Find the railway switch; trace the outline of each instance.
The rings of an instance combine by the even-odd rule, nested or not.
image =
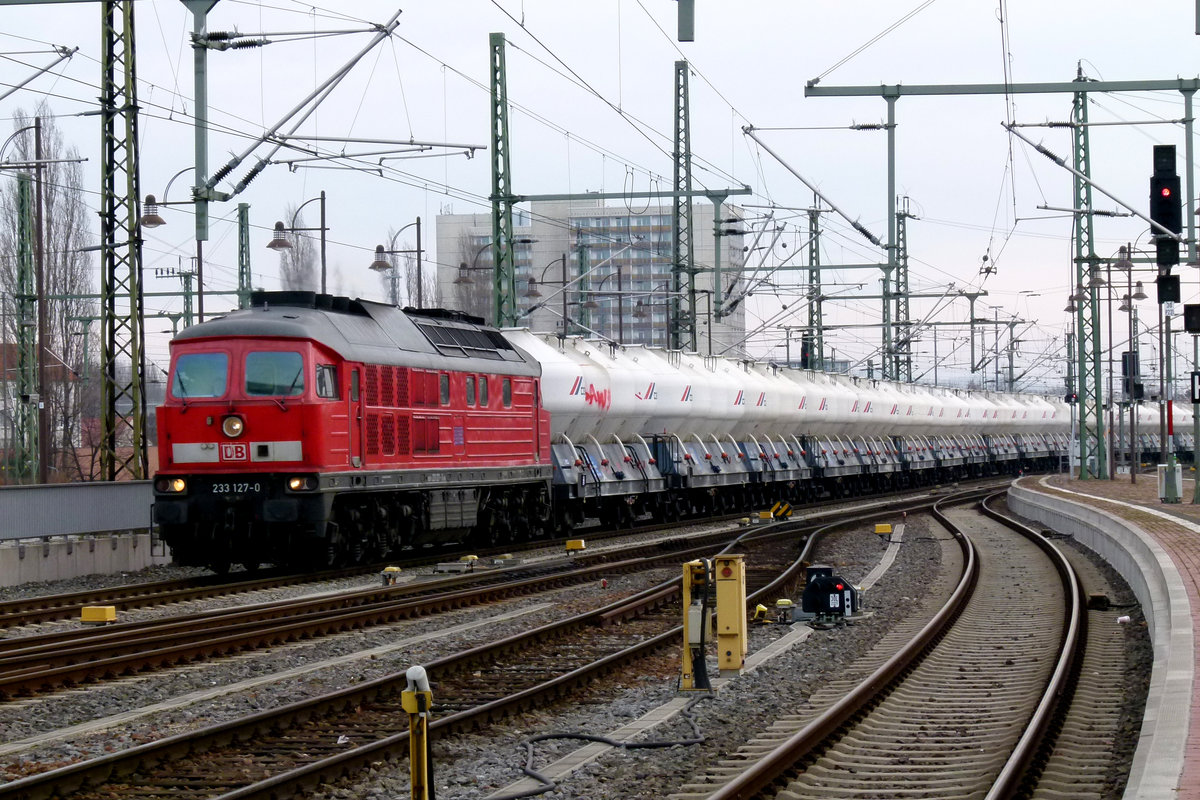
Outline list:
[[[586,548],[586,542],[582,539],[575,539],[573,540],[567,540],[565,547],[566,551],[569,555],[573,555],[578,552],[583,552]]]
[[[407,688],[402,693],[402,709],[410,715],[410,760],[411,794],[412,800],[427,800],[431,797],[432,775],[431,755],[428,745],[428,727],[433,698],[426,670],[417,664],[406,671]]]
[[[738,554],[717,556],[713,561],[713,570],[715,577],[717,624],[718,663],[721,675],[737,673],[743,668],[748,649],[745,572],[745,556]]]
[[[388,566],[383,569],[380,574],[383,587],[395,585],[399,579],[401,568],[396,566]]]
[[[712,615],[714,600],[711,576],[711,562],[706,559],[699,559],[683,564],[682,600],[684,609],[681,687],[683,691],[712,690],[707,672],[706,653],[712,627]]]

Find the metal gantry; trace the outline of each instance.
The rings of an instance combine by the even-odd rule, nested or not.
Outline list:
[[[688,91],[688,63],[682,60],[675,63],[674,98],[674,148],[673,152],[674,180],[673,230],[672,289],[669,340],[671,349],[696,350],[695,273],[691,239],[692,227],[692,181],[690,139],[690,121]],[[714,209],[714,225],[718,214]]]
[[[820,370],[825,370],[825,353],[823,339],[823,303],[820,254],[820,216],[821,210],[818,197],[814,208],[808,209],[808,254],[807,321],[812,343],[810,349],[810,365]]]
[[[237,292],[239,308],[247,308],[250,304],[250,295],[252,291],[252,276],[250,256],[249,225],[249,203],[239,203],[237,207],[238,223],[238,288]]]
[[[513,248],[513,205],[509,151],[508,105],[506,84],[505,37],[503,33],[491,33],[490,38],[491,125],[492,189],[490,198],[492,205],[492,253],[494,269],[494,293],[495,325],[502,327],[515,324],[517,319],[516,270]]]
[[[893,338],[894,364],[890,375],[893,379],[903,382],[912,382],[912,343],[914,335],[910,317],[910,293],[908,263],[907,219],[914,218],[909,209],[909,198],[904,196],[902,206],[897,213],[896,228],[895,305],[894,323],[897,333]]]
[[[136,76],[134,44],[134,9],[132,0],[102,0],[102,77],[101,106],[103,157],[101,189],[101,297],[102,321],[103,417],[100,450],[101,477],[106,480],[145,478],[148,467],[144,437],[143,320],[139,218],[138,142]]]
[[[1074,93],[1072,106],[1073,162],[1077,174],[1074,178],[1075,217],[1074,260],[1076,284],[1087,292],[1078,303],[1076,325],[1080,367],[1078,381],[1080,478],[1107,478],[1107,452],[1105,446],[1101,368],[1101,333],[1098,286],[1092,280],[1094,267],[1098,262],[1094,250],[1092,199],[1087,104],[1087,92],[1081,90]],[[1081,74],[1076,80],[1082,85],[1087,85]]]
[[[30,175],[20,173],[17,177],[18,227],[17,243],[16,298],[17,388],[19,401],[16,407],[16,421],[17,439],[15,451],[16,467],[23,482],[37,473],[40,452],[38,438],[38,407],[33,397],[37,394],[37,372],[38,358],[36,337],[38,306],[34,276],[33,249],[34,245],[33,182]]]
[[[508,155],[509,149],[506,78],[503,34],[493,33],[491,37],[491,53],[493,157],[492,162],[492,206],[496,325],[513,325],[522,317],[516,306],[515,275],[516,270],[513,248],[512,207],[518,203],[536,201],[631,199],[673,199],[675,212],[674,286],[673,301],[683,298],[686,302],[674,306],[668,339],[672,348],[687,347],[698,350],[695,294],[695,275],[699,270],[693,264],[691,241],[691,198],[705,196],[714,204],[714,244],[720,250],[720,212],[722,204],[729,196],[751,194],[750,187],[693,190],[690,169],[690,139],[687,122],[687,66],[685,61],[676,62],[676,117],[682,121],[676,136],[676,164],[686,163],[686,169],[677,170],[676,182],[689,188],[664,191],[565,193],[526,195],[514,193]],[[581,271],[577,280],[581,290],[586,290],[585,248],[580,247]],[[714,285],[710,305],[720,298],[719,286]],[[714,260],[714,270],[719,274],[719,251]]]
[[[1088,168],[1087,139],[1086,118],[1086,94],[1098,92],[1180,91],[1188,104],[1192,95],[1200,86],[1200,79],[1175,78],[1164,80],[1107,81],[1083,81],[1079,79],[1068,82],[929,85],[820,86],[811,81],[805,88],[805,97],[849,97],[880,96],[888,103],[889,129],[895,129],[892,114],[896,99],[902,96],[938,96],[1053,93],[1072,95],[1076,100],[1073,114],[1074,162]],[[1076,320],[1079,332],[1076,343],[1068,348],[1072,365],[1078,367],[1080,410],[1085,419],[1080,424],[1081,474],[1084,478],[1107,475],[1107,458],[1103,445],[1103,424],[1099,377],[1100,361],[1098,297],[1095,289],[1090,289],[1086,298],[1079,303]],[[1075,241],[1075,271],[1078,287],[1093,258],[1090,217],[1084,233],[1082,224],[1077,225]],[[1076,208],[1090,216],[1091,181],[1076,174]],[[1187,162],[1184,175],[1192,174],[1191,117],[1189,112],[1185,121],[1187,129]],[[1189,181],[1185,208],[1195,208],[1195,198]],[[894,174],[894,155],[889,137],[889,177]],[[1072,168],[1043,148],[1036,147],[1061,166]],[[889,202],[895,197],[889,179]],[[1090,465],[1088,455],[1092,453],[1096,454]],[[1006,125],[1012,133],[1015,126]]]

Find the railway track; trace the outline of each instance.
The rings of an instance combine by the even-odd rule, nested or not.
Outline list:
[[[280,601],[186,615],[140,623],[124,623],[103,628],[73,629],[0,640],[0,698],[26,696],[65,687],[367,627],[507,597],[596,580],[603,576],[647,569],[704,555],[743,528],[717,526],[710,530],[623,548],[619,554],[605,552],[546,561],[499,570],[486,570],[458,576],[391,587],[377,587],[323,597]],[[930,502],[927,498],[868,504],[877,513],[891,513]],[[827,523],[858,515],[862,509],[820,515],[820,521]],[[818,523],[807,518],[782,525],[788,531]]]
[[[601,555],[470,574],[392,587],[380,587],[326,597],[283,601],[189,615],[176,618],[77,631],[67,631],[0,641],[0,696],[26,695],[81,683],[347,631],[597,580],[604,576],[649,569],[709,552],[714,544],[727,542],[731,534],[729,530],[630,548],[620,560]]]
[[[408,719],[398,708],[404,675],[395,675],[285,708],[168,739],[0,786],[0,798],[62,796],[113,798],[133,790],[137,797],[174,796],[184,789],[199,796],[222,793],[230,797],[285,796],[380,760],[404,755]],[[679,642],[679,611],[661,611],[679,589],[676,580],[626,601],[423,665],[435,680],[435,699],[443,711],[432,724],[435,735],[478,727],[507,714],[557,696],[621,665]],[[796,556],[797,533],[783,525],[749,530],[736,547],[776,547],[779,566],[772,570],[755,569],[750,576],[763,587],[751,593],[751,600],[779,596],[789,582],[798,581],[813,538]],[[772,560],[757,551],[753,559],[759,568]]]
[[[209,575],[178,579],[120,585],[114,587],[0,602],[0,631],[47,622],[78,618],[83,606],[114,605],[126,610],[250,593],[263,590],[358,577],[375,573],[387,565],[397,565],[409,571],[450,558],[456,558],[464,552],[459,546],[406,556],[383,563],[301,573],[279,570],[268,570],[231,580],[230,575]],[[642,532],[647,533],[669,529],[681,523],[655,523],[630,530],[607,531],[589,528],[578,533],[596,541]],[[504,553],[517,553],[544,548],[555,543],[542,540],[509,545],[504,548],[474,549],[468,551],[483,558]],[[796,519],[806,519],[839,512],[838,504],[814,503],[797,508]],[[918,495],[911,492],[873,499],[870,504],[902,502]],[[730,514],[713,520],[730,522],[746,515]]]
[[[830,684],[812,695],[812,712],[778,721],[771,730],[684,787],[671,800],[785,797],[789,800],[837,797],[1009,797],[1044,764],[1052,745],[1048,733],[1061,727],[1066,704],[1058,698],[1070,698],[1086,638],[1082,590],[1069,564],[1059,551],[1031,530],[1015,531],[997,521],[986,525],[967,511],[937,512],[958,543],[961,576],[943,605],[919,632],[896,630],[842,684]],[[959,524],[970,521],[970,535],[964,535]],[[909,640],[896,651],[897,638]]]

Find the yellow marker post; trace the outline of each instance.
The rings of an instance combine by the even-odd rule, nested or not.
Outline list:
[[[428,745],[428,722],[433,699],[425,669],[418,665],[409,668],[406,673],[407,687],[402,693],[402,709],[410,715],[410,758],[411,796],[412,800],[430,800],[430,761]]]
[[[686,562],[683,567],[682,599],[683,611],[683,643],[681,663],[681,687],[682,691],[711,690],[711,685],[708,679],[705,653],[711,622],[711,607],[704,602],[709,587],[709,562],[703,559]]]
[[[713,570],[715,578],[716,598],[718,654],[719,668],[722,676],[739,672],[743,668],[748,650],[745,573],[744,555],[739,554],[716,556]]]

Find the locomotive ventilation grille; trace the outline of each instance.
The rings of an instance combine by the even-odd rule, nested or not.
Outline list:
[[[416,321],[417,326],[442,355],[454,357],[470,357],[497,360],[520,360],[515,350],[498,332],[473,328],[457,327],[432,322]]]

